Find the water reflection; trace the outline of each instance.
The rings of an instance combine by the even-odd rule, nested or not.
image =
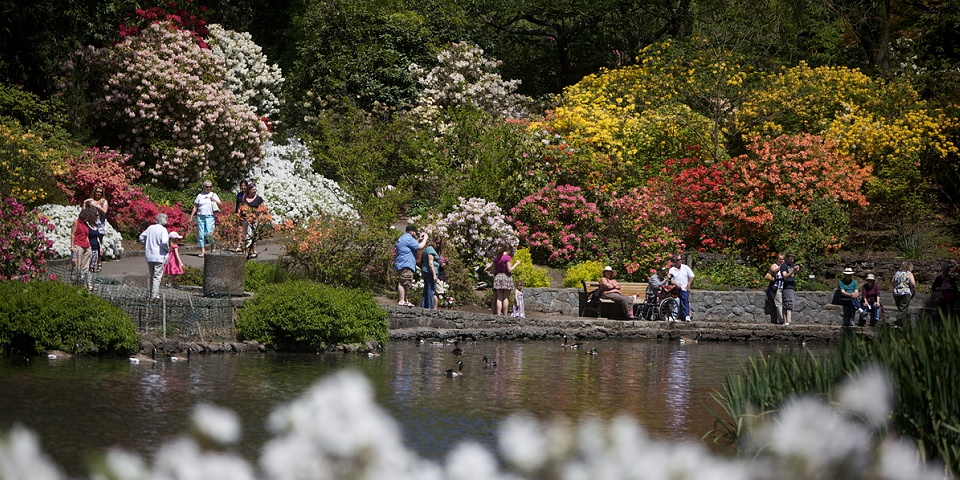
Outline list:
[[[415,342],[392,342],[382,356],[371,358],[357,355],[259,354],[194,356],[189,363],[161,361],[153,365],[131,365],[124,359],[74,359],[62,361],[0,357],[0,429],[7,430],[16,421],[39,433],[44,447],[73,477],[86,473],[85,455],[116,445],[147,456],[156,451],[162,441],[183,433],[192,407],[204,401],[235,410],[245,425],[239,452],[252,461],[269,435],[264,419],[277,405],[292,400],[323,376],[343,368],[356,368],[370,378],[380,403],[400,425],[408,446],[426,458],[441,458],[460,440],[473,440],[494,448],[498,424],[507,416],[522,409],[544,418],[594,416],[608,418],[623,412],[636,417],[652,436],[663,439],[696,441],[713,426],[707,407],[711,390],[718,388],[726,372],[739,369],[739,361],[760,349],[769,353],[775,346],[719,344],[684,345],[652,341],[609,341],[588,343],[586,348],[598,347],[598,355],[560,347],[560,341],[516,342],[483,342],[462,344],[463,356],[452,355],[453,345],[432,346]],[[444,373],[462,358],[464,377],[448,378]],[[498,364],[486,369],[483,356]]]

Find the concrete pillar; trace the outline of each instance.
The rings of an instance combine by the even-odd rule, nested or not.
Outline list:
[[[244,278],[245,256],[241,254],[223,252],[217,253],[208,252],[204,257],[203,292],[204,296],[242,296],[244,289]]]

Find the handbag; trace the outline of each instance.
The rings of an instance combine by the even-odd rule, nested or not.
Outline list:
[[[766,281],[771,282],[775,280],[775,278],[769,271],[765,274],[764,278]]]
[[[842,305],[841,299],[844,298],[842,297],[840,288],[838,287],[834,292],[833,298],[831,302],[832,305]]]
[[[212,196],[211,197],[211,201],[212,211],[215,212],[219,212],[220,210],[220,208],[217,203],[213,201]]]

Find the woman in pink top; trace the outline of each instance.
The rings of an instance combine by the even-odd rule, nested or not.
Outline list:
[[[518,260],[511,263],[512,258],[510,254],[512,250],[512,246],[504,244],[497,250],[497,254],[493,258],[492,265],[494,277],[493,287],[494,291],[493,315],[509,315],[509,296],[514,288],[512,276],[512,272],[519,264]]]

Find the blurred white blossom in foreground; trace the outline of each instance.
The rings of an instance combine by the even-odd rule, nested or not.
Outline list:
[[[511,480],[515,479],[604,480],[630,479],[643,480],[833,479],[920,480],[943,478],[942,469],[925,470],[911,441],[886,434],[885,422],[877,423],[890,408],[889,383],[881,371],[868,369],[863,375],[847,382],[838,396],[840,408],[813,398],[798,398],[784,408],[779,417],[759,426],[744,459],[715,455],[697,443],[674,444],[649,438],[635,419],[623,416],[607,421],[591,419],[544,422],[521,413],[503,422],[499,437],[499,455],[470,440],[455,446],[442,464],[422,459],[404,445],[398,424],[376,403],[371,385],[362,374],[347,371],[334,374],[317,383],[300,398],[275,410],[268,423],[275,436],[265,444],[257,466],[222,448],[240,438],[237,418],[217,407],[200,406],[193,417],[195,432],[215,441],[213,446],[186,436],[174,439],[162,446],[151,462],[117,449],[109,450],[91,476],[92,480],[254,480],[388,479],[393,480]],[[37,437],[19,426],[0,438],[0,480],[62,480],[60,470],[40,450]]]

